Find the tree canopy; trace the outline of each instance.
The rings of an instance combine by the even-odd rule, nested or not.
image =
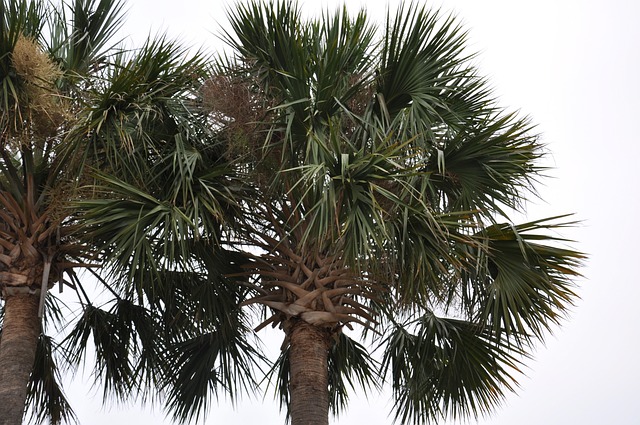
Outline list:
[[[0,361],[2,365],[0,415],[7,423],[19,422],[25,401],[34,422],[73,422],[72,403],[65,397],[60,382],[61,373],[74,373],[80,365],[91,363],[96,381],[103,383],[105,402],[112,398],[149,400],[170,389],[173,376],[163,370],[181,355],[177,347],[197,351],[201,344],[219,346],[219,355],[210,361],[219,374],[203,376],[213,387],[231,390],[236,383],[232,374],[244,366],[236,357],[256,351],[245,341],[249,334],[241,312],[234,309],[242,289],[224,289],[207,284],[211,278],[194,272],[192,278],[164,285],[157,272],[169,264],[187,271],[191,253],[215,247],[222,222],[231,221],[237,204],[234,187],[198,93],[207,78],[209,58],[163,36],[149,39],[141,48],[129,49],[116,38],[123,19],[123,3],[116,0],[77,0],[54,5],[38,1],[5,0],[0,9],[0,66],[2,83],[0,165],[0,288],[2,295]],[[202,312],[199,304],[204,298],[228,299],[221,310]],[[72,296],[56,296],[54,288],[71,290]],[[224,274],[226,265],[210,268]],[[147,272],[154,285],[145,285]],[[114,242],[124,232],[127,236]]]
[[[241,2],[229,10],[228,55],[193,54],[165,37],[150,39],[139,49],[128,50],[110,42],[120,25],[122,4],[113,0],[77,0],[56,9],[36,2],[3,1],[3,92],[1,184],[0,283],[6,307],[15,291],[43,295],[45,324],[67,323],[65,339],[57,344],[45,326],[38,343],[27,402],[39,421],[57,423],[74,418],[58,383],[60,363],[72,371],[85,360],[89,346],[95,347],[95,378],[103,384],[105,398],[159,400],[178,422],[188,422],[205,414],[219,393],[235,397],[257,390],[261,371],[274,386],[293,424],[327,424],[329,414],[346,409],[350,392],[390,384],[394,399],[393,414],[397,422],[419,424],[446,418],[472,418],[492,410],[516,386],[519,373],[534,344],[559,322],[576,298],[574,281],[583,258],[557,232],[575,223],[566,214],[516,224],[543,173],[544,148],[529,118],[501,108],[475,67],[466,43],[467,34],[454,18],[413,3],[389,11],[384,23],[370,21],[365,9],[353,15],[343,8],[306,19],[295,1]],[[47,77],[32,85],[17,61],[21,42],[35,50]],[[283,330],[281,353],[276,360],[264,358],[257,339],[266,325]],[[17,245],[39,271],[26,284],[12,285],[8,277],[26,275],[25,269],[12,269]],[[79,311],[70,315],[50,290],[57,281],[77,292]],[[87,266],[105,293],[97,299],[74,269]]]
[[[510,216],[524,211],[527,198],[535,195],[535,184],[544,170],[540,163],[544,149],[529,119],[502,108],[493,97],[487,81],[478,74],[466,44],[466,33],[454,18],[413,3],[389,11],[384,23],[370,22],[365,9],[351,16],[345,8],[306,19],[295,1],[255,2],[239,4],[230,13],[231,29],[224,37],[233,52],[217,61],[216,75],[205,86],[205,96],[213,112],[220,139],[227,141],[229,162],[237,164],[254,195],[246,202],[240,229],[229,234],[237,249],[250,245],[260,250],[242,275],[252,292],[243,305],[260,305],[266,320],[257,326],[280,326],[286,335],[282,354],[273,369],[283,408],[294,406],[294,376],[291,356],[297,327],[303,323],[326,332],[329,403],[335,413],[347,405],[347,387],[358,384],[371,388],[386,380],[393,387],[395,419],[402,423],[422,423],[444,417],[471,417],[490,411],[515,384],[521,361],[528,355],[532,343],[557,323],[575,298],[572,280],[583,257],[551,232],[570,224],[563,215],[514,225]],[[358,344],[359,334],[342,331],[358,326],[369,346]],[[372,347],[382,354],[379,363],[372,353]],[[320,395],[323,384],[311,390]],[[308,352],[301,361],[312,363]]]

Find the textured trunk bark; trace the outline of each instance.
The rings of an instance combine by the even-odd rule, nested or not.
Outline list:
[[[290,340],[290,403],[291,425],[328,425],[329,404],[328,381],[328,353],[331,337],[329,331],[309,324],[303,321],[295,321],[292,326],[289,334]]]
[[[39,297],[36,295],[21,294],[6,296],[4,323],[0,345],[0,425],[21,425],[25,406],[27,386],[30,374],[33,368],[38,338],[40,334],[40,320],[38,316]]]

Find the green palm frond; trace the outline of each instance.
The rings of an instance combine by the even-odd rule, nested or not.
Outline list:
[[[433,155],[424,167],[432,172],[429,181],[431,186],[430,190],[434,195],[433,203],[445,211],[477,211],[490,220],[492,215],[507,216],[507,209],[522,210],[525,193],[531,191],[544,169],[536,164],[542,156],[542,146],[526,119],[520,119],[512,115],[488,117],[485,121],[471,125],[450,138],[445,139],[440,150],[441,156]]]
[[[104,404],[113,396],[122,399],[129,397],[141,396],[144,401],[148,398],[159,399],[155,390],[161,375],[162,363],[166,350],[166,343],[162,336],[162,326],[160,318],[144,307],[126,299],[117,299],[108,310],[90,305],[84,306],[82,313],[63,343],[68,353],[70,367],[76,367],[86,355],[88,347],[93,346],[95,350],[95,365],[92,370],[96,383],[103,382]]]
[[[107,260],[113,262],[115,275],[124,272],[132,279],[136,274],[144,274],[135,277],[139,282],[146,275],[178,263],[184,263],[192,257],[190,252],[192,241],[200,239],[216,242],[220,236],[222,220],[232,219],[238,206],[235,199],[242,190],[242,183],[227,173],[225,164],[217,167],[209,162],[209,169],[204,170],[204,164],[199,164],[196,170],[188,171],[173,164],[167,172],[157,173],[159,190],[155,191],[162,198],[157,198],[137,187],[101,173],[94,174],[102,186],[92,186],[93,190],[100,190],[102,195],[92,200],[82,201],[76,205],[83,214],[82,219],[85,224],[86,236],[103,249]],[[189,172],[189,176],[175,176],[179,173]],[[190,152],[195,156],[198,161],[198,152]],[[175,181],[181,177],[179,185]]]
[[[117,33],[122,27],[124,15],[124,2],[117,0],[73,0],[68,3],[64,3],[62,7],[53,9],[48,15],[49,31],[49,37],[45,42],[50,53],[62,67],[70,81],[80,80],[90,74],[103,67],[107,61],[107,57],[113,54],[114,48],[119,42],[113,40]]]
[[[3,2],[0,8],[2,15],[2,42],[5,43],[15,42],[20,34],[37,39],[42,35],[42,31],[45,25],[45,13],[42,13],[46,10],[47,5],[37,1],[31,0],[24,1],[22,0],[9,0]],[[13,44],[2,44],[3,48],[8,47],[13,47]],[[8,48],[2,52],[10,52],[11,48]]]
[[[86,351],[90,345],[90,340],[95,349],[95,365],[94,372],[96,381],[102,380],[104,385],[103,392],[105,401],[112,395],[121,399],[130,395],[136,384],[133,380],[133,364],[130,356],[132,327],[120,318],[113,309],[107,310],[90,305],[86,305],[64,342],[69,354],[70,363],[77,366],[86,355]]]
[[[48,291],[45,303],[45,308],[43,318],[43,330],[46,332],[55,332],[59,333],[64,331],[63,327],[66,321],[67,316],[71,310],[67,304],[59,297]]]
[[[31,422],[38,424],[48,423],[54,425],[77,422],[75,415],[63,391],[61,384],[60,369],[57,364],[58,362],[56,352],[63,349],[49,336],[43,334],[39,337],[34,365],[27,391],[27,404],[30,408]]]
[[[191,142],[204,133],[193,126],[202,123],[203,117],[197,114],[195,100],[196,90],[202,83],[202,71],[206,58],[198,54],[191,58],[185,58],[185,47],[163,37],[150,40],[139,50],[118,54],[105,70],[104,79],[88,92],[89,102],[72,134],[69,150],[74,150],[83,161],[91,160],[95,166],[119,173],[142,185],[149,175],[149,163],[165,153],[165,149],[170,148],[176,135],[182,133],[186,141]]]
[[[140,396],[142,400],[163,400],[166,408],[177,421],[184,422],[206,414],[212,396],[222,391],[233,398],[256,387],[254,371],[264,359],[258,347],[248,339],[251,334],[244,315],[237,307],[243,295],[237,285],[224,285],[192,272],[161,271],[154,281],[146,278],[143,285],[137,286],[142,293],[130,290],[128,296],[137,300],[119,298],[107,308],[98,308],[88,305],[65,340],[65,346],[69,353],[70,362],[75,366],[85,356],[88,345],[95,346],[96,363],[93,371],[96,380],[104,385],[105,403],[111,395],[118,398]]]
[[[290,93],[291,98],[300,102],[309,101],[310,92],[307,85],[306,42],[311,40],[302,24],[299,6],[284,1],[280,1],[271,5],[259,2],[252,2],[245,5],[240,3],[236,9],[229,14],[229,20],[234,35],[227,33],[226,41],[232,46],[244,57],[255,62],[256,68],[260,67],[264,69],[264,73],[259,76],[262,83],[266,83],[265,90],[282,96],[286,93]],[[305,107],[301,104],[292,106],[298,109]]]
[[[234,400],[243,392],[253,391],[257,384],[254,377],[255,370],[262,356],[251,341],[247,340],[248,330],[241,322],[234,327],[228,326],[220,327],[212,331],[203,330],[186,339],[178,340],[171,345],[167,354],[164,384],[167,395],[166,409],[170,412],[175,420],[183,423],[195,420],[207,414],[212,396],[218,397],[221,390]]]
[[[271,134],[265,142],[264,149],[278,155],[284,169],[299,166],[304,155],[314,154],[303,143],[313,130],[322,128],[333,121],[336,114],[346,107],[361,109],[368,99],[357,98],[373,81],[373,65],[370,56],[374,33],[363,12],[353,18],[344,10],[332,17],[325,15],[324,21],[310,22],[303,21],[297,6],[283,1],[273,5],[257,2],[247,5],[240,5],[230,16],[231,25],[235,35],[227,34],[227,40],[244,58],[241,66],[232,63],[220,68],[233,75],[249,76],[260,96],[277,120],[266,134]]]
[[[165,322],[165,331],[171,333],[174,327],[178,330],[182,327],[189,328],[189,323],[195,319],[199,325],[208,328],[232,323],[227,319],[238,313],[237,306],[246,298],[247,290],[226,277],[241,270],[240,265],[246,263],[246,257],[238,253],[216,248],[205,240],[192,241],[188,242],[193,256],[179,263],[191,265],[184,271],[179,265],[172,269],[160,269],[153,280],[145,276],[142,281],[133,280],[131,290],[127,286],[127,291],[135,295],[162,315]]]
[[[477,416],[488,412],[502,401],[505,390],[513,390],[517,384],[516,377],[520,372],[523,356],[528,355],[525,351],[504,342],[492,334],[490,330],[466,321],[438,317],[427,311],[423,316],[406,325],[395,324],[381,343],[384,350],[381,372],[389,375],[395,398],[395,420],[401,423],[423,424],[450,417],[457,419]]]
[[[345,334],[341,333],[329,352],[328,364],[329,372],[329,384],[330,388],[329,395],[331,412],[336,416],[348,409],[349,393],[359,388],[366,392],[380,389],[384,380],[379,374],[377,361],[372,357],[367,348]]]
[[[472,225],[467,223],[470,213],[446,214],[430,214],[426,211],[407,209],[402,210],[398,218],[390,223],[392,234],[388,249],[382,252],[389,257],[385,262],[372,266],[385,274],[395,290],[400,303],[410,310],[413,305],[423,306],[437,304],[447,298],[446,294],[450,287],[468,267],[473,267],[476,265],[465,251],[467,247],[476,247],[477,243],[469,237],[468,232]]]
[[[150,398],[154,400],[158,398],[154,391],[159,380],[158,376],[160,372],[162,360],[166,346],[159,334],[163,331],[158,318],[152,311],[130,300],[122,299],[117,301],[113,311],[121,323],[120,327],[125,337],[117,341],[129,347],[129,356],[132,360],[132,380],[135,384],[134,389],[143,399]],[[108,373],[105,378],[108,379]]]
[[[118,299],[107,309],[87,305],[83,307],[82,313],[63,342],[71,367],[76,367],[86,356],[87,349],[92,345],[95,350],[95,364],[92,371],[97,385],[99,381],[103,384],[104,404],[113,396],[123,400],[128,397],[141,396],[143,400],[158,398],[155,389],[161,375],[162,361],[166,351],[166,343],[161,334],[162,326],[159,318],[146,308],[126,299]]]
[[[105,250],[105,255],[116,267],[113,271],[114,275],[123,274],[131,280],[136,272],[145,273],[163,269],[166,262],[188,257],[184,240],[171,237],[193,234],[197,232],[196,224],[179,208],[168,201],[157,199],[133,186],[106,176],[101,176],[111,184],[103,189],[110,198],[83,201],[78,207],[87,210],[83,217],[89,238]]]
[[[451,16],[442,19],[438,12],[432,12],[412,3],[393,12],[389,10],[387,14],[387,28],[380,52],[381,61],[377,92],[379,97],[378,114],[385,112],[392,121],[401,114],[403,126],[399,129],[428,142],[442,130],[457,130],[491,110],[491,100],[489,92],[476,75],[476,71],[469,63],[472,56],[466,51],[466,33]]]
[[[324,13],[321,21],[312,25],[312,37],[311,56],[313,61],[317,63],[312,88],[313,107],[319,120],[330,122],[346,104],[354,110],[361,106],[352,101],[362,92],[367,92],[367,86],[372,83],[372,50],[375,31],[369,23],[363,10],[354,17],[347,14],[346,7],[331,16],[328,12]]]
[[[200,253],[194,260],[192,271],[168,270],[161,272],[154,286],[144,285],[150,300],[153,295],[153,307],[162,322],[163,337],[166,341],[166,348],[162,358],[162,371],[160,385],[167,394],[166,409],[177,421],[184,422],[206,415],[212,396],[217,397],[222,391],[234,401],[241,393],[252,392],[256,387],[255,372],[265,360],[259,346],[253,341],[245,312],[239,306],[246,296],[246,290],[226,279],[224,275],[240,270],[232,263],[245,262],[236,253],[222,251],[215,254],[209,245],[201,241],[191,241],[192,253]],[[199,272],[200,267],[206,267]]]
[[[532,335],[539,339],[552,329],[552,325],[557,325],[577,298],[573,279],[581,275],[576,271],[585,259],[584,254],[566,247],[567,241],[559,237],[545,232],[558,230],[568,226],[575,226],[575,222],[558,222],[565,217],[561,216],[515,225],[495,224],[484,230],[480,235],[488,239],[488,258],[494,269],[495,276],[484,290],[482,295],[484,308],[482,314],[498,336],[504,333],[508,338],[512,336],[519,337]]]
[[[87,213],[83,217],[89,227],[98,229],[90,234],[107,247],[126,266],[130,257],[148,264],[142,270],[157,269],[160,263],[155,260],[163,256],[169,262],[188,257],[184,240],[200,237],[209,238],[218,236],[221,218],[234,215],[236,191],[241,193],[243,184],[235,178],[231,169],[223,162],[204,115],[198,108],[195,91],[201,83],[204,57],[197,55],[191,59],[183,59],[184,50],[181,46],[163,39],[150,42],[130,57],[124,56],[115,65],[106,85],[94,92],[95,102],[76,136],[78,141],[69,147],[81,152],[81,164],[89,164],[102,171],[94,173],[94,185],[87,188],[89,196],[94,197],[94,188],[99,194],[97,200],[80,201],[78,207]],[[108,223],[116,217],[122,219],[109,230]],[[85,133],[89,135],[90,144],[83,146]],[[111,215],[107,221],[102,213],[110,211]]]

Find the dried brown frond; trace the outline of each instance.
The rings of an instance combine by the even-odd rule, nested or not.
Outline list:
[[[201,89],[204,108],[210,112],[214,126],[223,131],[226,136],[228,147],[227,155],[231,158],[255,154],[256,150],[261,148],[264,140],[260,134],[260,128],[266,117],[268,108],[264,104],[264,98],[256,95],[255,90],[250,81],[246,81],[239,77],[224,75],[216,75],[207,80]]]
[[[358,91],[353,97],[351,97],[347,103],[349,110],[356,115],[360,116],[363,115],[367,107],[371,104],[375,91],[374,83],[368,82],[368,84],[363,85],[363,90]],[[359,74],[354,74],[349,77],[349,84],[352,86],[363,84],[363,75]]]

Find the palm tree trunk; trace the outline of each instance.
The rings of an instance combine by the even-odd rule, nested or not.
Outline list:
[[[41,331],[38,313],[39,297],[31,294],[18,294],[6,296],[4,309],[5,309],[4,323],[0,343],[0,425],[20,425],[24,414],[27,386],[34,362],[38,338]]]
[[[289,359],[290,363],[290,403],[291,425],[328,425],[329,402],[328,381],[328,353],[331,335],[329,331],[309,324],[300,320],[293,323],[289,333],[290,343]]]

